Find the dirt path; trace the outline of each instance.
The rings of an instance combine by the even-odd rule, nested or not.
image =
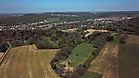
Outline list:
[[[73,29],[61,30],[63,32],[74,32],[78,30],[78,28],[73,28]]]
[[[118,45],[106,44],[108,45],[105,45],[103,49],[102,49],[100,53],[96,58],[91,64],[91,66],[88,70],[88,71],[93,72],[100,73],[98,74],[103,74],[103,78],[119,78],[119,74],[118,63]]]
[[[84,32],[90,32],[86,34],[85,37],[87,37],[95,32],[108,32],[108,30],[97,30],[93,29],[89,29]]]

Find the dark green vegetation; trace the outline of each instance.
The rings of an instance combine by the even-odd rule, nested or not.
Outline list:
[[[78,46],[74,48],[70,55],[70,56],[66,59],[70,61],[70,65],[75,67],[81,64],[83,64],[86,59],[91,56],[92,52],[94,52],[96,49],[91,46],[91,45],[87,43],[83,43],[79,45],[76,45]]]
[[[120,45],[119,52],[119,77],[122,78],[138,78],[139,76],[138,71],[139,73],[139,60],[138,62],[139,56],[139,44],[122,44],[124,45]]]
[[[80,77],[81,78],[102,78],[102,75],[95,73],[87,71],[88,72],[83,73],[85,74]]]
[[[112,38],[113,37],[110,42],[107,43],[111,44],[119,44],[120,40],[122,36],[118,34],[112,34]]]
[[[5,43],[6,45],[6,42],[10,42],[13,48],[14,47],[19,46],[32,44],[36,44],[38,48],[43,48],[41,49],[47,48],[45,49],[50,48],[60,48],[58,47],[62,48],[62,47],[70,45],[70,46],[74,47],[82,41],[82,35],[81,35],[78,33],[71,33],[61,32],[61,31],[56,29],[55,27],[54,29],[46,30],[38,30],[26,31],[28,30],[22,31],[0,31],[0,41]]]
[[[59,45],[50,40],[51,39],[44,36],[40,36],[42,37],[36,42],[37,48],[42,49],[48,48],[49,49],[54,49],[59,48]]]
[[[111,24],[105,28],[105,29],[116,32],[117,33],[119,33],[124,34],[122,33],[130,34],[139,35],[139,25],[138,27],[139,23],[139,17],[137,17],[129,20],[125,20],[113,23],[114,24]]]
[[[139,35],[139,25],[138,27],[139,23],[139,17],[135,18],[134,18],[127,21],[124,21],[118,22],[119,29],[123,29],[121,30],[126,31],[126,33],[137,35]]]
[[[124,20],[112,23],[113,24],[98,24],[100,25],[93,27],[96,29],[103,29],[107,30],[112,31],[119,34],[126,34],[139,35],[139,25],[138,27],[139,23],[139,16],[135,16],[137,17],[128,20]],[[101,27],[101,26],[105,26],[106,27]]]
[[[19,46],[32,44],[36,44],[39,49],[46,49],[55,48],[59,48],[58,43],[57,44],[55,40],[55,42],[50,39],[54,37],[52,37],[47,34],[49,34],[48,32],[50,31],[39,31],[36,30],[32,31],[1,31],[0,34],[1,38],[0,39],[1,42],[0,45],[2,49],[3,50],[8,47],[4,46],[4,45],[8,44],[5,42],[10,42],[13,48],[14,47]]]
[[[0,52],[5,52],[8,48],[9,47],[8,43],[7,43],[3,41],[1,41],[0,44]]]

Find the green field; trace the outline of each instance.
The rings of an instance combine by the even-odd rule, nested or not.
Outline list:
[[[91,45],[87,43],[83,43],[81,44],[76,46],[73,50],[71,54],[68,58],[68,61],[70,61],[70,65],[74,67],[78,66],[79,64],[83,64],[86,59],[92,54],[92,52],[96,50],[96,49],[91,46]]]
[[[45,19],[50,22],[58,22],[60,20],[58,18],[53,17]]]
[[[95,73],[87,71],[79,78],[102,78],[102,75]]]
[[[53,70],[50,65],[50,62],[51,60],[55,55],[58,49],[54,49],[36,50],[38,49],[34,46],[36,45],[26,45],[28,46],[24,46],[12,48],[5,58],[3,62],[0,66],[0,78],[59,78],[58,76]]]
[[[139,44],[123,44],[125,45],[120,45],[119,52],[119,77],[122,78],[139,78]]]

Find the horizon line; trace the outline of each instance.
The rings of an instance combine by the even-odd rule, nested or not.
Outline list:
[[[54,11],[40,12],[36,12],[22,13],[13,13],[15,12],[11,13],[0,13],[1,14],[36,14],[49,13],[70,13],[71,12],[72,13],[77,12],[75,13],[84,12],[91,12],[89,13],[98,12],[138,12],[139,10],[112,10],[110,11]]]

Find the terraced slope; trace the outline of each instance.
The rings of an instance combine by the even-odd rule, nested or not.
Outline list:
[[[7,55],[5,59],[1,65],[0,66],[0,78],[59,78],[58,76],[53,70],[50,65],[50,62],[52,58],[53,58],[57,51],[57,49],[47,50],[48,49],[44,50],[37,50],[35,46],[33,45],[26,45],[28,46],[24,46],[13,48],[11,50]]]

